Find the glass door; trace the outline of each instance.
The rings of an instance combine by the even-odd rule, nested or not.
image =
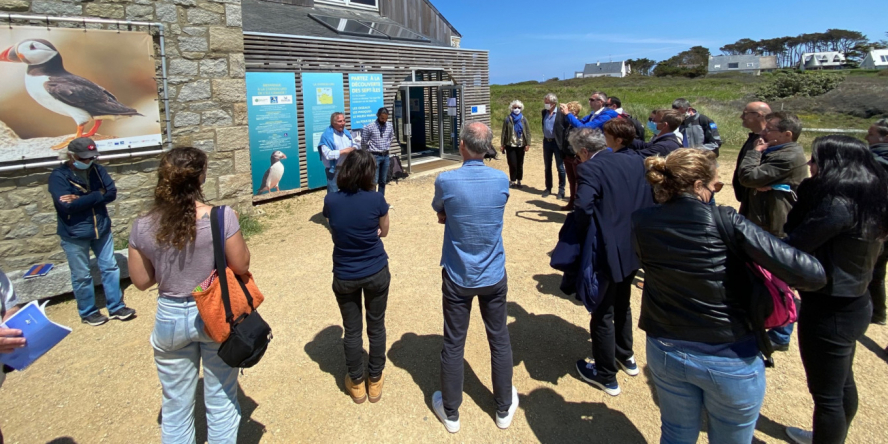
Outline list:
[[[438,133],[440,142],[440,154],[441,158],[456,160],[461,160],[461,156],[459,152],[459,133],[464,122],[463,85],[455,85],[453,86],[443,86],[438,89],[438,125],[439,129]]]

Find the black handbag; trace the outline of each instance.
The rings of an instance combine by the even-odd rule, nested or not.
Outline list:
[[[218,207],[214,207],[211,211],[211,226],[216,270],[224,270],[218,275],[226,317],[231,329],[228,337],[221,345],[218,351],[218,356],[229,366],[235,368],[249,368],[257,364],[265,354],[269,343],[273,336],[270,327],[253,307],[253,299],[243,281],[238,276],[237,281],[245,295],[248,303],[252,310],[249,314],[245,313],[235,319],[232,311],[229,292],[227,272],[223,272],[227,267],[224,251],[224,211],[218,211]]]

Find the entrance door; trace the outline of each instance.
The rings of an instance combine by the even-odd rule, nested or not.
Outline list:
[[[446,159],[461,160],[461,156],[459,152],[459,132],[461,131],[464,120],[463,85],[454,85],[452,86],[442,86],[438,88],[438,123],[440,143],[440,157]]]

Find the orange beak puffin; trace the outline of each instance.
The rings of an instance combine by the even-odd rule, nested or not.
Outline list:
[[[49,41],[41,39],[26,39],[0,52],[0,62],[24,63],[28,65],[27,73],[25,77],[25,87],[31,97],[42,106],[56,113],[71,117],[77,125],[76,135],[70,139],[81,137],[91,137],[95,135],[103,120],[116,120],[122,117],[141,116],[137,111],[118,102],[115,96],[100,86],[82,77],[72,74],[65,70],[61,56],[58,51]],[[84,129],[91,119],[95,122],[92,128],[84,134]],[[60,149],[67,146],[68,140],[52,148]]]

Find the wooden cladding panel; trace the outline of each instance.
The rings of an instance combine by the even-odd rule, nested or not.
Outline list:
[[[384,95],[384,105],[393,112],[395,97],[399,86],[411,76],[412,69],[441,68],[459,85],[464,85],[464,100],[466,121],[477,120],[490,125],[490,103],[488,55],[485,51],[458,50],[436,47],[374,45],[373,42],[361,42],[309,39],[294,37],[271,37],[246,34],[244,38],[244,50],[247,72],[291,72],[295,74],[299,131],[301,187],[307,188],[307,155],[317,155],[312,148],[307,150],[304,109],[301,105],[302,99],[301,73],[310,72],[343,72],[346,125],[351,128],[349,105],[349,90],[348,73],[383,73]],[[471,105],[486,105],[489,113],[475,118],[469,115]],[[397,140],[393,140],[391,154],[401,154],[401,149]]]
[[[388,0],[387,2],[383,2],[384,6],[382,9],[383,15],[399,23],[403,26],[426,36],[440,41],[449,43],[452,33],[448,24],[423,0]]]

